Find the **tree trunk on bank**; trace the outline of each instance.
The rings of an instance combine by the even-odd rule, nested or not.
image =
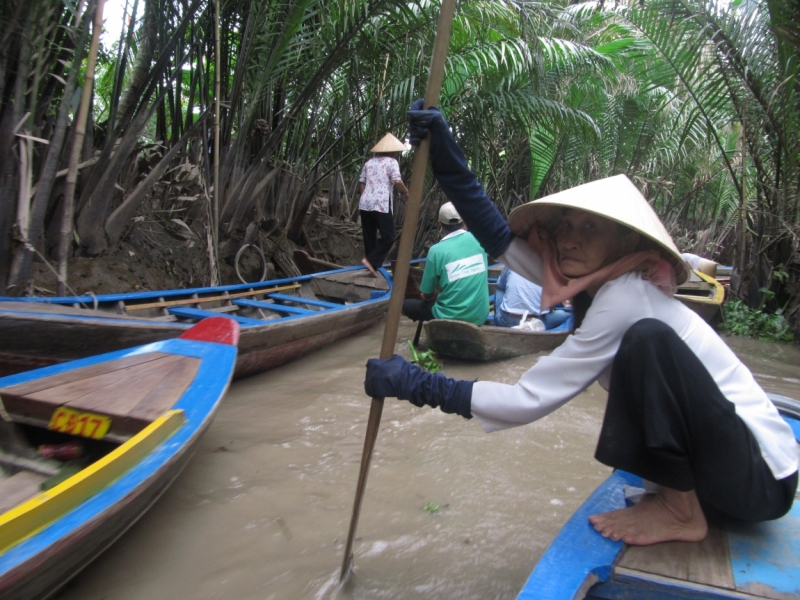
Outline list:
[[[44,221],[62,154],[72,100],[76,87],[78,74],[81,67],[92,14],[95,6],[89,6],[83,17],[84,21],[80,26],[80,36],[75,48],[73,59],[59,107],[56,123],[39,177],[36,192],[32,202],[27,232],[21,232],[22,236],[28,243],[20,245],[14,255],[8,279],[8,284],[12,295],[18,295],[24,292],[24,284],[29,278],[34,254],[33,250],[44,230]]]
[[[132,67],[129,80],[116,111],[117,115],[124,115],[131,104],[136,104],[139,100],[138,93],[141,89],[148,76],[157,41],[156,1],[152,0],[145,0],[145,6],[144,15],[136,57]]]

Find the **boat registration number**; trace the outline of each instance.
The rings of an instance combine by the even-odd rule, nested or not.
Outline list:
[[[48,428],[52,430],[73,435],[96,439],[102,439],[106,434],[110,428],[112,419],[109,417],[92,413],[78,411],[63,407],[59,407],[54,412],[51,417]]]

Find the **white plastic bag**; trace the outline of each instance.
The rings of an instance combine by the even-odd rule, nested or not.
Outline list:
[[[536,332],[545,330],[545,325],[540,319],[536,318],[531,319],[527,321],[528,311],[526,310],[523,314],[518,325],[512,327],[512,329],[527,331],[531,331]]]

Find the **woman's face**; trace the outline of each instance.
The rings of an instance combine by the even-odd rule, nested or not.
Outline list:
[[[556,232],[556,244],[558,252],[559,266],[563,274],[568,277],[578,277],[590,274],[630,252],[634,249],[639,240],[638,234],[632,232],[627,235],[621,235],[615,222],[591,213],[570,208],[565,214],[559,227]]]

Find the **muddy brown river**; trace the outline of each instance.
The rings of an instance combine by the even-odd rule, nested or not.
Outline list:
[[[595,385],[549,417],[531,425],[486,435],[475,422],[391,399],[386,401],[358,529],[353,576],[347,588],[339,589],[338,578],[350,519],[370,402],[363,392],[364,362],[379,351],[383,324],[286,366],[234,383],[187,469],[139,522],[60,593],[59,600],[198,599],[317,599],[430,598],[461,599],[515,598],[541,554],[571,514],[611,470],[592,459],[604,407],[605,393]],[[733,338],[728,341],[768,391],[800,398],[800,350],[794,346]],[[476,365],[444,360],[444,372],[452,377],[513,382],[534,362],[533,356]],[[413,324],[403,318],[399,340],[413,338]]]

